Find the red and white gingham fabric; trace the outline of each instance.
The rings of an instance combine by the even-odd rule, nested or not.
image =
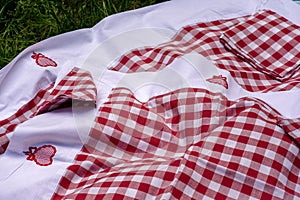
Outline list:
[[[171,63],[177,58],[191,52],[196,52],[210,59],[217,67],[229,71],[234,80],[245,89],[252,92],[285,91],[290,90],[296,87],[300,88],[300,72],[295,70],[293,77],[281,82],[252,67],[250,64],[239,58],[231,52],[228,52],[224,46],[220,41],[220,36],[231,28],[249,19],[253,19],[256,15],[252,16],[248,16],[226,20],[220,20],[195,24],[187,26],[180,30],[170,41],[154,47],[142,47],[138,49],[135,49],[122,56],[116,64],[109,68],[113,70],[129,73],[147,71],[156,71],[162,69]],[[281,17],[273,12],[269,11],[262,11],[260,14],[279,21]],[[278,51],[274,52],[274,55],[286,53],[286,45],[279,42],[277,47]],[[287,41],[285,37],[289,37],[290,30],[283,39]],[[296,57],[299,57],[297,53],[290,52]],[[273,22],[267,25],[272,26]],[[285,30],[280,31],[285,32]]]
[[[0,121],[0,154],[4,153],[9,143],[9,138],[8,140],[7,134],[13,132],[17,125],[18,125],[29,119],[29,118],[34,116],[36,110],[38,105],[40,102],[45,100],[50,95],[49,90],[51,90],[54,86],[53,82],[46,88],[41,90],[26,104],[21,107],[16,113],[9,117]]]
[[[93,81],[91,74],[83,69],[82,69],[76,67],[63,78],[51,92],[48,98],[42,104],[38,106],[36,114],[38,114],[55,109],[59,107],[63,104],[68,103],[73,100],[84,101],[90,101],[96,104],[96,87]]]
[[[300,118],[296,118],[298,119],[282,119],[279,121],[280,127],[281,125],[286,132],[287,133],[293,138],[297,141],[296,142],[300,144]]]
[[[299,143],[286,132],[278,123],[280,117],[278,113],[261,101],[246,97],[232,102],[222,95],[202,89],[184,88],[162,95],[154,97],[144,103],[137,100],[131,91],[125,88],[115,88],[110,95],[107,102],[100,108],[94,126],[91,130],[88,141],[75,159],[75,163],[68,167],[52,199],[220,199],[300,199],[300,160]],[[299,127],[299,121],[293,121]]]
[[[9,138],[8,140],[7,134],[13,132],[16,126],[33,117],[39,114],[64,106],[67,102],[72,100],[87,101],[91,101],[95,103],[96,99],[96,88],[91,77],[90,73],[84,70],[74,67],[55,87],[54,83],[50,84],[47,88],[41,90],[26,104],[21,107],[16,113],[9,117],[5,119],[0,121],[0,154],[4,153],[9,143]]]
[[[272,11],[260,11],[246,20],[234,26],[221,35],[221,41],[225,46],[229,50],[250,64],[257,69],[278,80],[283,81],[288,79],[300,68],[300,27],[296,25]]]

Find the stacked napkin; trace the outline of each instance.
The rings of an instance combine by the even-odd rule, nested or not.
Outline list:
[[[263,10],[251,16],[244,21],[230,28],[221,35],[220,40],[222,42],[226,49],[230,51],[240,58],[247,62],[255,68],[260,71],[279,81],[284,81],[292,77],[299,68],[300,66],[300,27],[274,12],[269,10]]]

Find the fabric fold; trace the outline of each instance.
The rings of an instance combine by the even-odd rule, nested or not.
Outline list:
[[[300,118],[294,119],[283,119],[283,118],[278,120],[279,125],[284,129],[287,134],[293,138],[300,148]]]
[[[114,88],[105,103],[99,109],[87,141],[80,152],[76,157],[74,163],[67,168],[52,199],[117,199],[201,199],[205,198],[216,199],[226,199],[229,195],[234,199],[267,199],[287,197],[292,198],[300,195],[297,189],[300,181],[298,177],[300,170],[299,161],[299,147],[290,136],[290,132],[278,124],[279,113],[262,101],[254,98],[244,97],[235,101],[231,101],[221,94],[198,88],[184,88],[153,97],[146,102],[141,102],[136,99],[133,92],[126,88]],[[187,192],[186,187],[190,188]]]
[[[279,81],[285,81],[291,78],[300,67],[300,27],[285,18],[274,12],[269,10],[260,11],[222,33],[220,40],[228,51],[229,51],[248,63],[257,70]]]
[[[96,104],[96,93],[97,91],[91,75],[88,71],[75,67],[71,72],[67,74],[65,78],[63,78],[53,90],[44,102],[38,106],[37,111],[34,113],[37,115],[49,111],[53,110],[69,103],[73,100],[84,101],[89,101]]]
[[[40,90],[30,101],[25,104],[15,113],[9,117],[5,119],[0,121],[0,154],[4,153],[9,143],[9,139],[6,134],[13,132],[16,127],[20,124],[35,116],[58,108],[70,106],[73,100],[96,103],[96,87],[93,81],[92,77],[89,72],[79,68],[75,67],[56,85],[54,83],[50,84],[47,88]]]

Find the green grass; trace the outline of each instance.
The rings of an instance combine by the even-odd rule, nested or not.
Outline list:
[[[82,0],[78,1],[74,0],[0,0],[0,68],[4,67],[7,64],[18,54],[27,47],[37,42],[55,35],[82,28],[91,27],[105,17],[109,15],[150,5],[161,2],[161,0]]]

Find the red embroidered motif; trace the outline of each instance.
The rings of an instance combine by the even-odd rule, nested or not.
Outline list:
[[[56,148],[54,146],[50,145],[43,145],[43,146],[36,148],[38,147],[29,147],[29,151],[24,151],[23,153],[29,156],[25,159],[34,161],[37,165],[43,166],[47,166],[52,164],[53,160],[53,158],[56,152]]]
[[[50,66],[55,67],[57,66],[57,63],[51,59],[47,57],[40,53],[37,53],[33,52],[33,55],[31,56],[34,60],[35,59],[37,65],[41,66],[42,67],[46,67]]]
[[[206,79],[207,82],[208,80],[208,82],[221,85],[227,89],[228,89],[228,87],[227,78],[222,76],[222,75],[215,75],[211,78]]]

